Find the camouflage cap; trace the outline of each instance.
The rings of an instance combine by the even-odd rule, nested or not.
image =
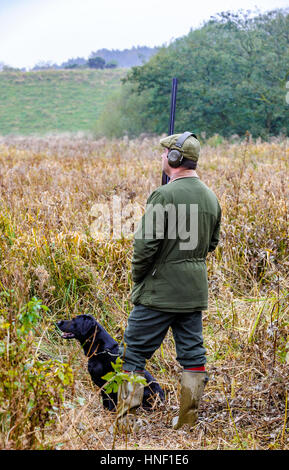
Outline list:
[[[162,138],[160,141],[160,145],[171,150],[175,149],[180,151],[184,157],[190,160],[197,161],[199,157],[200,151],[200,144],[197,138],[193,136],[193,135],[187,138],[180,149],[175,145],[179,138],[183,134],[175,134]]]

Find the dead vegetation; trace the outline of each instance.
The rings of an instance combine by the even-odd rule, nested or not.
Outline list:
[[[65,386],[63,403],[56,407],[53,419],[42,434],[37,426],[28,432],[36,434],[33,441],[24,434],[17,434],[17,426],[11,429],[11,410],[3,387],[1,398],[1,448],[119,449],[288,449],[288,364],[289,360],[288,275],[288,140],[279,138],[269,142],[226,142],[216,147],[203,146],[198,173],[202,180],[218,195],[223,211],[222,240],[215,253],[207,258],[210,289],[210,307],[204,314],[204,333],[210,377],[201,407],[199,423],[192,429],[172,430],[170,424],[172,416],[177,413],[180,368],[176,361],[172,334],[168,335],[162,347],[148,364],[148,369],[159,381],[166,391],[167,399],[165,404],[149,413],[138,410],[143,425],[137,435],[114,437],[108,432],[114,417],[103,410],[99,397],[86,370],[86,360],[78,344],[63,341],[54,329],[54,321],[83,313],[92,313],[117,340],[121,340],[131,306],[129,296],[131,286],[130,261],[132,250],[131,238],[116,240],[95,240],[90,235],[89,228],[94,219],[90,212],[94,202],[110,202],[113,195],[121,196],[122,206],[137,202],[143,209],[149,193],[160,184],[161,177],[158,139],[95,141],[80,137],[54,136],[45,139],[31,138],[3,138],[0,142],[0,253],[1,275],[0,281],[1,353],[1,367],[20,373],[25,364],[7,362],[8,324],[16,324],[21,307],[36,295],[50,310],[42,313],[29,337],[33,344],[33,355],[39,361],[54,360],[69,364],[74,374],[74,384]],[[16,423],[22,423],[24,411],[13,400]]]

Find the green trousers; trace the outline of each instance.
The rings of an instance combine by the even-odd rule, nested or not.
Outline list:
[[[204,365],[206,361],[205,355],[206,351],[203,346],[202,323],[202,312],[198,311],[187,313],[177,313],[162,312],[154,310],[142,305],[135,305],[128,319],[128,324],[124,334],[124,341],[120,347],[120,355],[124,361],[123,368],[128,371],[143,370],[146,362],[160,346],[163,341],[168,330],[171,326],[175,342],[177,357],[177,361],[185,368]]]

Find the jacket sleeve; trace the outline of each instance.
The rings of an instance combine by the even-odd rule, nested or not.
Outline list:
[[[158,223],[155,222],[154,215],[158,209],[157,205],[164,207],[165,203],[163,196],[156,190],[149,197],[147,201],[146,210],[139,224],[134,236],[132,266],[132,278],[134,282],[138,282],[142,280],[154,266],[154,263],[161,249],[163,243],[164,235],[166,228],[166,217],[158,219]]]
[[[221,209],[219,205],[219,212],[218,216],[213,232],[210,243],[208,252],[211,252],[215,250],[219,242],[220,234],[221,216]]]

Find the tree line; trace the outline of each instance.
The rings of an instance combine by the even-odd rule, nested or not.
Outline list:
[[[178,77],[178,87],[175,132],[189,130],[210,136],[216,133],[225,136],[237,135],[242,136],[249,132],[253,137],[284,134],[289,135],[288,119],[289,115],[289,103],[285,100],[288,93],[289,69],[289,10],[279,9],[267,13],[254,16],[249,11],[229,12],[223,12],[212,18],[201,27],[190,31],[188,35],[175,40],[167,47],[163,47],[144,65],[131,68],[123,82],[120,92],[110,101],[97,124],[97,133],[112,136],[119,136],[123,135],[136,136],[143,133],[167,134],[172,77]]]
[[[121,50],[117,49],[100,49],[91,52],[88,58],[80,57],[73,57],[59,64],[54,63],[50,61],[39,61],[32,69],[32,71],[54,69],[56,70],[61,69],[72,69],[91,68],[98,69],[122,67],[127,68],[142,65],[147,61],[158,51],[157,47],[139,46]],[[15,68],[0,62],[0,71],[26,71],[26,68]]]

